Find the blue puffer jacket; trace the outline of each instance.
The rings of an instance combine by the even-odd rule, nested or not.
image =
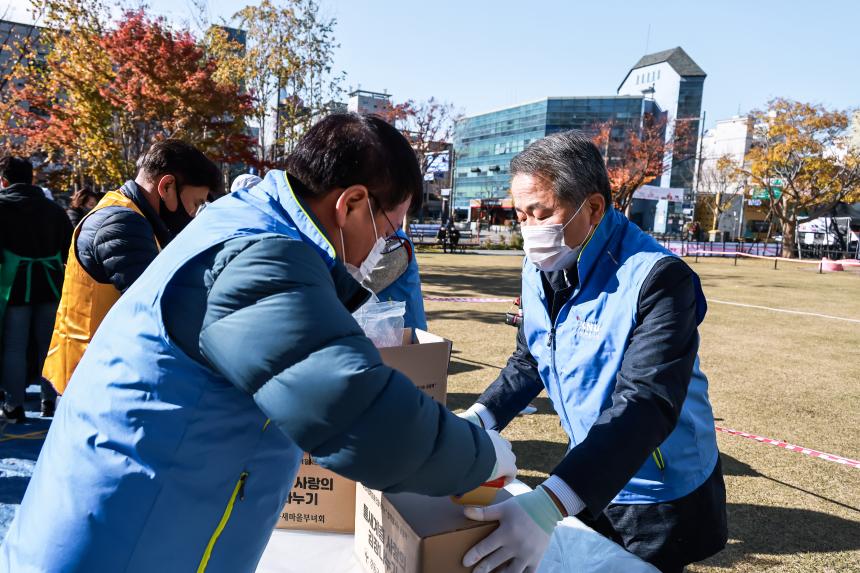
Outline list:
[[[379,354],[349,314],[365,297],[336,258],[331,244],[291,190],[283,172],[272,171],[260,185],[217,200],[165,249],[109,312],[75,372],[47,438],[22,505],[0,551],[0,572],[183,572],[234,573],[253,572],[293,482],[302,450],[311,452],[320,464],[378,489],[444,495],[469,490],[488,478],[496,461],[492,445],[485,433],[455,416],[416,389],[406,377],[382,364]],[[180,339],[187,345],[191,331],[199,346],[184,352]],[[170,306],[178,292],[183,306]]]

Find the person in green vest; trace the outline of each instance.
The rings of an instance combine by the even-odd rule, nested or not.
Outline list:
[[[21,423],[26,421],[24,402],[27,383],[27,347],[32,338],[37,348],[36,371],[40,372],[47,353],[63,282],[64,260],[69,250],[73,229],[64,209],[45,196],[41,188],[33,184],[33,165],[28,159],[8,156],[0,159],[0,327],[0,383],[5,394],[5,401],[0,408],[0,417],[10,422]],[[42,416],[53,416],[56,394],[51,386],[43,380],[41,390]]]

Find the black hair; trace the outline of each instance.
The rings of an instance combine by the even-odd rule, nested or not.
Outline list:
[[[209,188],[211,193],[217,195],[223,192],[224,183],[220,168],[195,147],[179,139],[167,139],[154,144],[137,160],[137,168],[147,179],[156,180],[165,175],[171,175],[175,177],[178,190],[184,185],[200,186]]]
[[[511,161],[511,175],[524,174],[537,176],[546,180],[552,185],[554,193],[557,199],[573,204],[581,203],[593,193],[599,193],[605,198],[608,208],[611,204],[611,190],[604,161],[600,152],[587,134],[579,130],[571,130],[550,135],[534,142]]]
[[[423,182],[415,152],[407,140],[396,128],[377,116],[352,113],[335,113],[327,116],[312,126],[285,160],[285,170],[302,184],[296,189],[299,194],[321,197],[336,189],[364,184],[381,208],[387,211],[411,198],[411,212],[417,211],[421,207]]]
[[[33,166],[29,159],[12,156],[5,156],[0,159],[0,176],[8,181],[10,185],[23,183],[30,185],[33,181]]]

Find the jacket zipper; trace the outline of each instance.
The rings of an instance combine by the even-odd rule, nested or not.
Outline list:
[[[240,475],[222,516],[215,530],[208,543],[200,563],[197,569],[197,573],[204,573],[206,569],[214,547],[227,524],[231,516],[237,497],[240,501],[244,501],[244,496],[245,484],[249,474],[247,471],[243,471]]]
[[[652,453],[652,457],[654,460],[657,467],[661,472],[661,473],[665,471],[666,465],[661,449],[658,446]]]

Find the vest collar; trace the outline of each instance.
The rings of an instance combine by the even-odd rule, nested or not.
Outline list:
[[[251,193],[260,190],[270,195],[274,191],[277,195],[276,199],[303,238],[319,252],[330,270],[338,296],[351,313],[367,301],[371,293],[352,278],[341,261],[337,257],[335,249],[323,230],[322,226],[317,218],[295,191],[286,172],[274,170],[268,173],[264,181],[251,189]],[[270,178],[274,179],[275,185],[264,185]]]
[[[610,209],[604,215],[592,235],[583,247],[577,260],[576,271],[579,283],[577,287],[581,289],[602,256],[613,247],[612,240],[624,219],[623,215],[615,209]],[[618,256],[613,255],[616,261]]]
[[[330,269],[336,264],[337,260],[336,252],[331,242],[325,234],[321,225],[312,212],[298,196],[291,185],[286,172],[277,170],[272,170],[267,173],[265,180],[248,191],[252,194],[264,193],[276,201],[284,211],[297,230],[321,255]]]

